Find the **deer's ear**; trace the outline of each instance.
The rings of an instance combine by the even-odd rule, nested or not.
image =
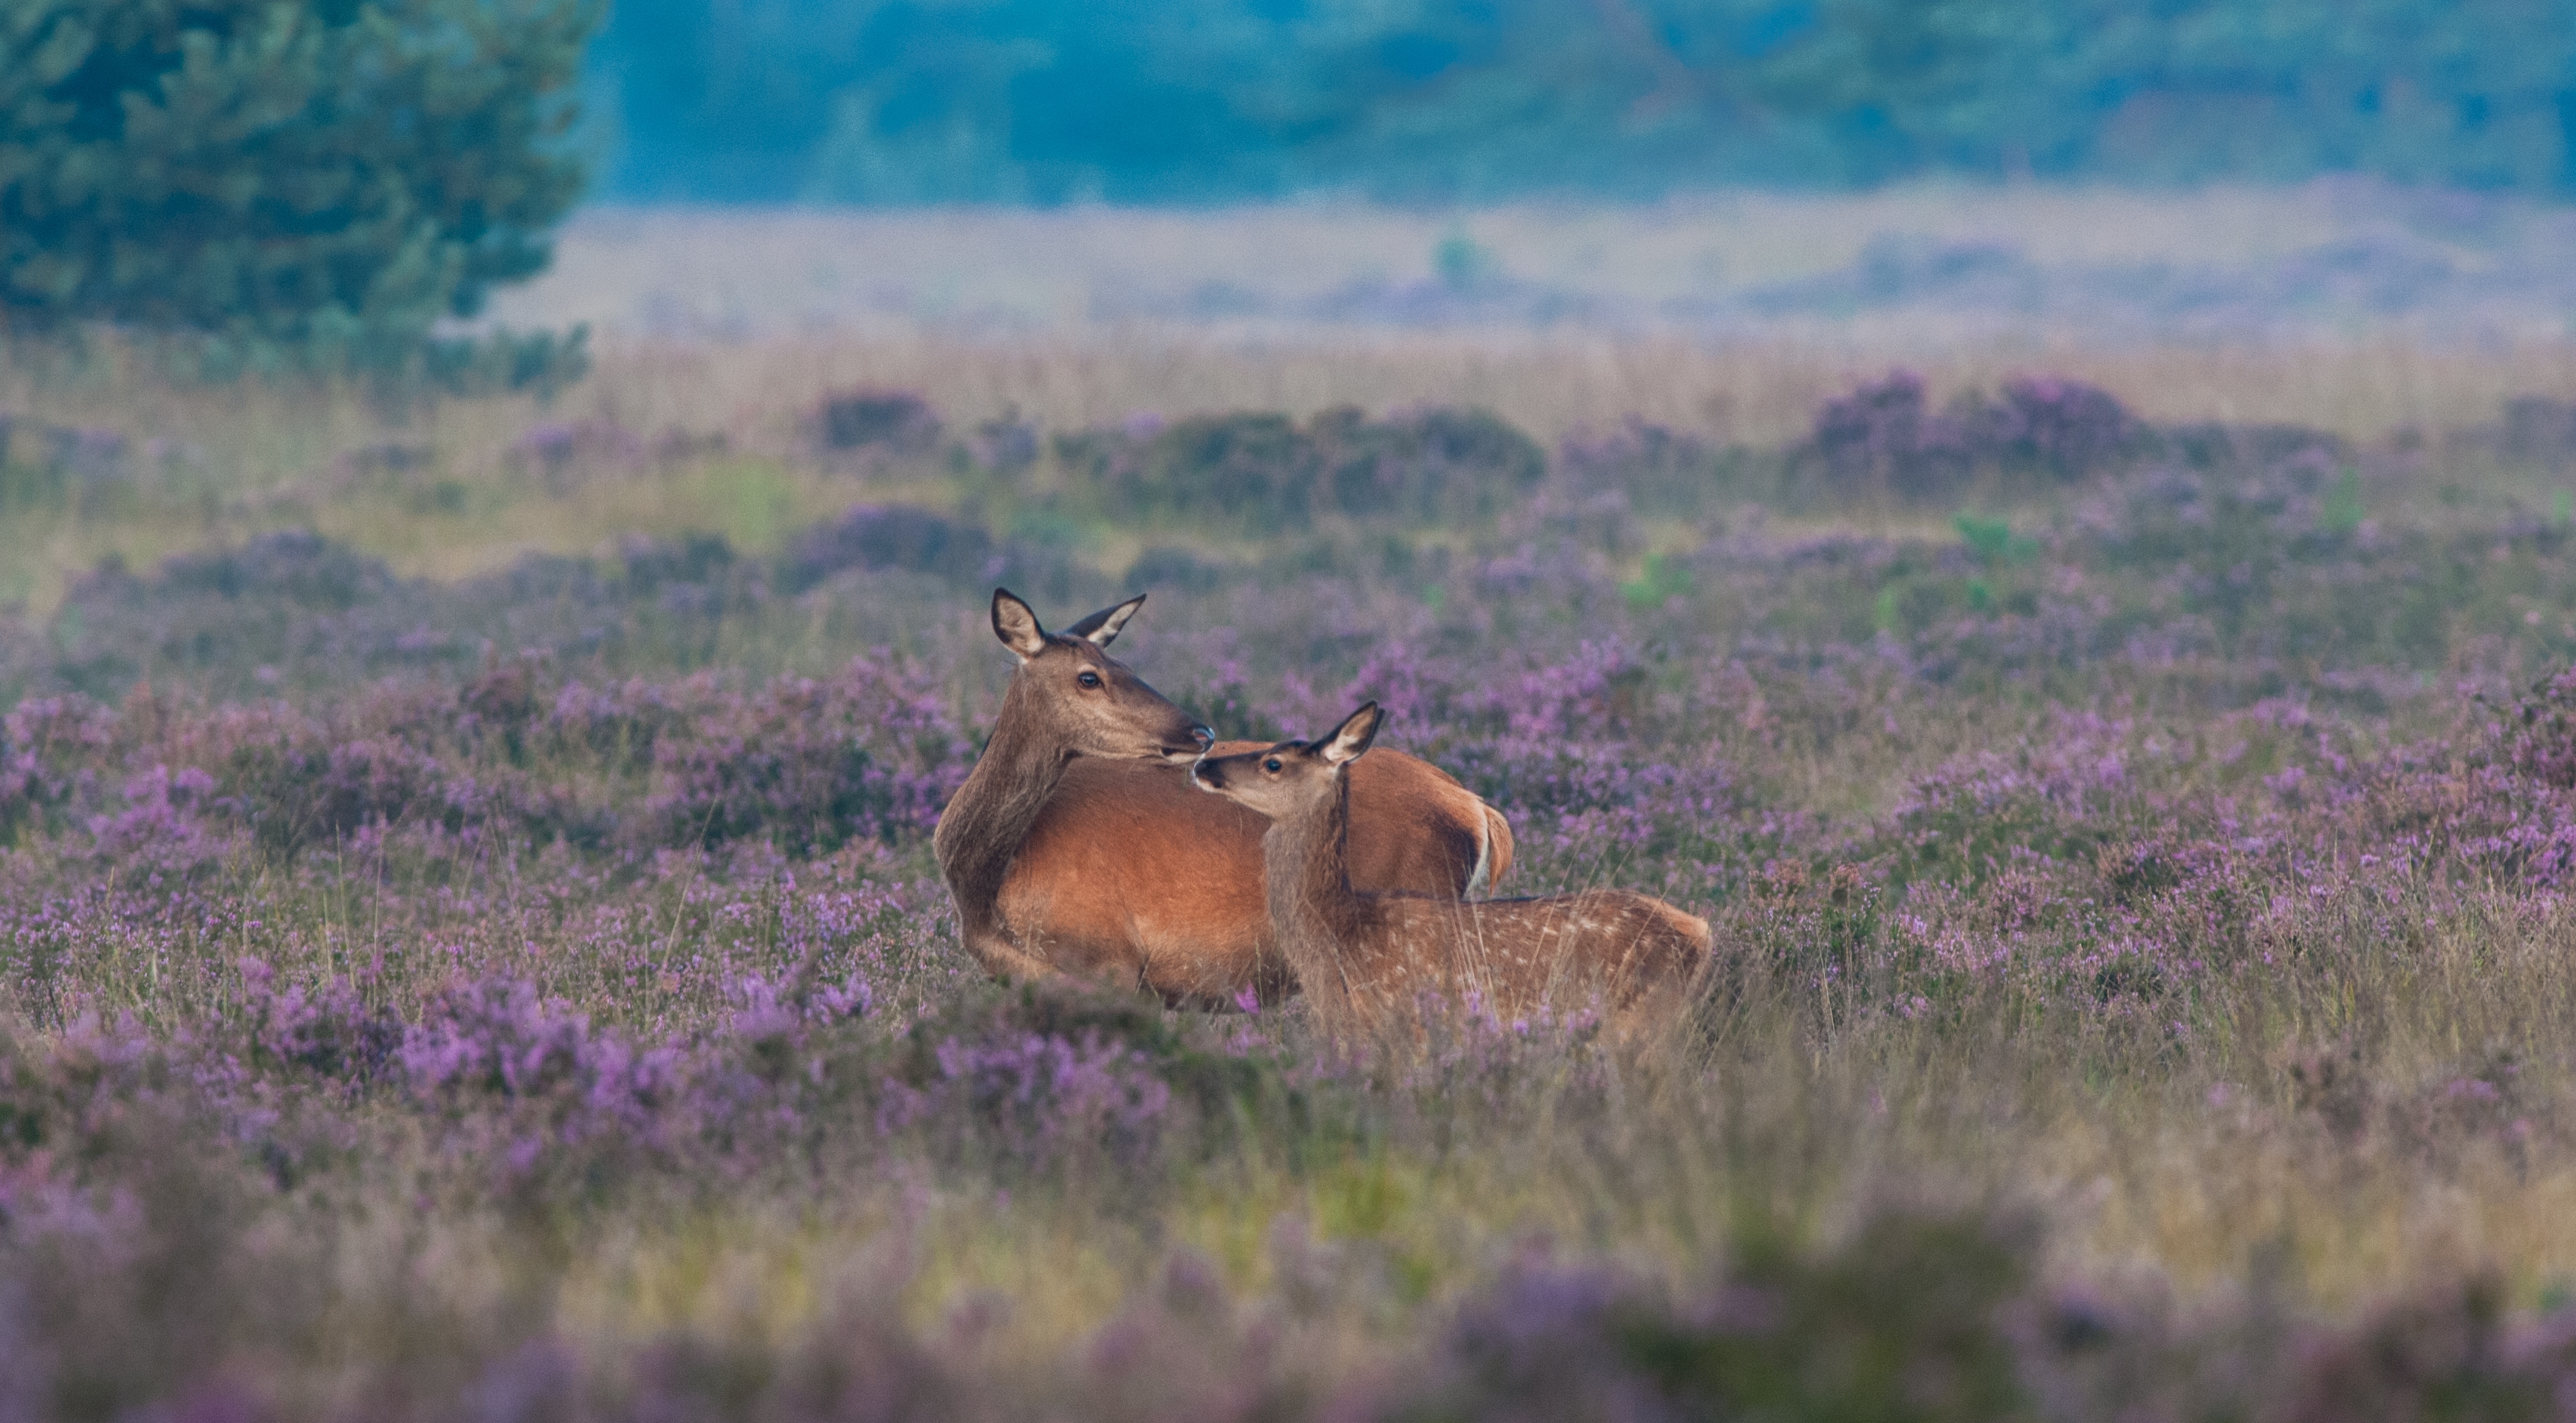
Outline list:
[[[1383,723],[1385,714],[1377,703],[1371,701],[1362,705],[1319,745],[1318,753],[1327,763],[1337,766],[1353,761],[1368,750]]]
[[[1046,634],[1033,611],[1026,603],[1005,589],[996,588],[993,598],[991,612],[992,625],[999,640],[1020,660],[1024,662],[1038,655],[1046,646]]]
[[[1146,599],[1140,594],[1111,608],[1100,610],[1081,619],[1063,630],[1067,634],[1086,638],[1099,648],[1107,648]]]

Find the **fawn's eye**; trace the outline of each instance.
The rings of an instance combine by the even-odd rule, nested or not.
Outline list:
[[[1280,758],[1273,757],[1264,762],[1264,770],[1275,774],[1283,769],[1283,763]]]
[[[1102,684],[1102,679],[1095,671],[1085,670],[1079,674],[1077,679],[1080,685],[1086,688],[1099,688]]]

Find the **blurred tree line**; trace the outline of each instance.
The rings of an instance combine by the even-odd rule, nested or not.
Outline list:
[[[1552,191],[1630,198],[1714,184],[1853,185],[1924,173],[2176,182],[2364,171],[2403,181],[2564,192],[2576,186],[2576,5],[2559,0],[1085,0],[623,0],[594,44],[605,0],[0,0],[0,337],[108,323],[188,334],[206,365],[421,369],[452,380],[544,383],[579,369],[579,340],[439,337],[440,322],[475,315],[488,289],[542,268],[550,228],[582,194],[585,154],[611,158],[611,194],[634,199],[926,202],[1221,201],[1322,189],[1400,200],[1473,201]]]
[[[546,232],[581,196],[585,174],[568,141],[582,56],[601,13],[600,0],[0,0],[0,335],[54,335],[93,321],[191,336],[190,353],[209,368],[394,369],[515,384],[558,378],[579,361],[578,338],[435,339],[441,319],[475,315],[489,287],[538,272],[550,255]]]
[[[1219,201],[1325,188],[1394,199],[1475,200],[1554,190],[1629,197],[1728,183],[1853,185],[1924,173],[2168,182],[2293,179],[2325,171],[2373,172],[2399,181],[2563,191],[2576,186],[2576,6],[2557,0],[1086,0],[620,0],[587,77],[618,196],[634,199],[930,201]]]

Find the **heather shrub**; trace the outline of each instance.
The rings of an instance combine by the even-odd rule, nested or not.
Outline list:
[[[2150,437],[2146,426],[2107,391],[2081,382],[2052,377],[2019,376],[2004,381],[1998,400],[1971,398],[1959,416],[1972,458],[2037,471],[2063,482],[2102,471],[2141,452]]]
[[[1598,872],[1623,873],[1626,867],[1680,852],[1723,862],[1741,804],[1731,767],[1720,760],[1646,760],[1635,749],[1658,730],[1652,669],[1619,642],[1585,643],[1561,660],[1543,663],[1515,676],[1462,671],[1460,683],[1433,693],[1418,681],[1396,692],[1424,711],[1426,724],[1447,727],[1440,754],[1461,778],[1522,825],[1532,847],[1591,857]]]
[[[618,1033],[595,1030],[586,1015],[540,997],[530,983],[488,980],[458,986],[431,1004],[395,1050],[403,1086],[449,1149],[491,1163],[493,1183],[504,1197],[534,1205],[545,1190],[580,1190],[584,1181],[633,1170],[641,1161],[683,1159],[702,1122],[691,1110],[687,1059],[669,1047],[640,1047]]]
[[[2519,1338],[2506,1321],[2500,1286],[2493,1280],[2480,1278],[2425,1290],[2415,1297],[2391,1303],[2345,1337],[2313,1341],[2300,1362],[2295,1390],[2281,1416],[2303,1423],[2368,1414],[2393,1417],[2461,1417],[2502,1420],[2547,1418],[2562,1408],[2571,1376],[2576,1376],[2576,1343],[2562,1330]]]
[[[420,724],[404,725],[403,714],[418,705],[396,695],[367,709],[374,717],[335,724],[293,711],[283,704],[223,709],[195,731],[193,751],[215,780],[219,807],[250,830],[264,848],[289,857],[313,845],[335,842],[369,825],[409,822],[457,831],[497,810],[496,789],[455,773],[424,742]]]
[[[1164,524],[1196,524],[1256,536],[1301,531],[1322,515],[1417,524],[1482,524],[1537,485],[1546,470],[1545,453],[1528,437],[1483,409],[1424,408],[1372,420],[1353,408],[1322,411],[1301,427],[1283,415],[1258,412],[1134,423],[1130,428],[1057,437],[1057,460],[1111,517]]]
[[[1443,1334],[1436,1357],[1439,1375],[1394,1416],[1449,1420],[1602,1419],[1663,1416],[1679,1412],[1665,1389],[1639,1369],[1631,1340],[1641,1338],[1671,1306],[1609,1269],[1561,1266],[1542,1259],[1510,1267],[1485,1294],[1465,1300]]]
[[[2333,814],[2378,856],[2434,880],[2488,876],[2537,887],[2557,887],[2576,875],[2576,798],[2562,787],[2518,773],[2518,767],[2493,765],[2484,745],[2447,746],[2436,743],[2358,762],[2336,777],[2283,777],[2284,798],[2321,815]]]
[[[2018,376],[2005,380],[1997,397],[1967,392],[1936,413],[1930,409],[1923,379],[1915,372],[1899,369],[1827,402],[1816,414],[1812,435],[1796,457],[1820,465],[1827,478],[1849,489],[1929,502],[1955,494],[1981,472],[2040,477],[2054,483],[2071,482],[2123,467],[2157,448],[2155,433],[2106,390],[2058,377]]]
[[[190,766],[173,773],[168,766],[157,763],[124,783],[121,806],[99,809],[87,817],[90,859],[154,886],[188,883],[205,875],[237,849],[216,801],[216,779],[202,770]]]
[[[699,687],[692,717],[653,739],[654,790],[644,813],[665,843],[697,843],[711,848],[736,838],[759,837],[794,855],[832,850],[851,837],[894,838],[927,831],[971,764],[971,749],[937,685],[919,671],[881,656],[860,660],[831,681],[785,678],[750,693]]]
[[[176,556],[144,574],[111,562],[74,582],[33,662],[11,669],[46,691],[77,689],[112,699],[139,680],[159,680],[239,698],[350,684],[394,673],[463,679],[495,654],[535,652],[595,659],[640,650],[664,666],[704,661],[714,630],[773,602],[766,563],[740,557],[720,535],[621,538],[583,559],[533,554],[495,572],[450,584],[394,577],[382,562],[301,530],[255,536],[237,550]],[[792,555],[780,576],[798,576]]]
[[[281,668],[307,662],[352,660],[399,665],[459,657],[446,635],[402,642],[421,626],[414,615],[394,613],[405,590],[383,564],[304,531],[257,535],[235,550],[174,556],[148,575],[137,575],[112,562],[73,584],[59,620],[52,670],[64,683],[111,697],[141,678],[219,674],[247,685],[275,684]]]
[[[368,1005],[354,980],[338,977],[313,986],[298,982],[280,983],[273,967],[257,958],[244,958],[238,966],[242,985],[242,1011],[238,1026],[251,1070],[305,1075],[353,1094],[380,1081],[401,1064],[406,1029],[399,1017],[383,1005]]]
[[[1559,656],[1510,669],[1440,658],[1400,644],[1372,654],[1351,680],[1332,691],[1301,687],[1289,704],[1255,722],[1305,736],[1366,698],[1389,709],[1389,735],[1425,754],[1510,817],[1525,854],[1562,855],[1592,874],[1627,877],[1654,858],[1677,853],[1731,862],[1741,801],[1732,768],[1721,760],[1667,761],[1640,757],[1637,746],[1660,730],[1653,671],[1632,649],[1614,640],[1579,643]]]
[[[650,594],[666,608],[676,603],[673,595],[694,590],[720,605],[728,600],[723,595],[740,570],[741,559],[724,536],[696,534],[665,540],[633,535],[618,542],[614,575],[629,598]],[[741,592],[745,602],[756,601],[756,590],[747,587]]]
[[[1320,464],[1318,450],[1286,416],[1256,413],[1186,418],[1162,428],[1106,471],[1110,495],[1139,518],[1181,519],[1259,534],[1296,529],[1309,523],[1317,502],[1315,486]]]
[[[1817,1260],[1754,1229],[1740,1244],[1728,1298],[1715,1317],[1636,1328],[1627,1339],[1628,1352],[1670,1393],[1730,1412],[1861,1418],[1973,1419],[2005,1416],[2016,1410],[2022,1391],[2003,1311],[2028,1284],[2027,1244],[1982,1221],[1889,1211],[1871,1220],[1840,1248]]]
[[[2538,396],[2525,396],[2508,399],[2503,405],[2496,432],[2498,447],[2510,457],[2551,468],[2561,468],[2576,451],[2576,404]]]
[[[965,584],[993,582],[1005,569],[993,542],[982,530],[918,508],[864,504],[854,506],[835,522],[809,531],[793,544],[782,560],[782,584],[789,592],[802,591],[845,569],[900,569],[933,574]]]
[[[1211,592],[1223,586],[1233,571],[1186,548],[1156,544],[1141,551],[1129,566],[1122,582],[1124,586],[1140,590],[1164,587],[1199,593]]]
[[[608,1415],[624,1409],[637,1416],[802,1419],[958,1417],[991,1388],[942,1351],[907,1332],[886,1299],[902,1281],[881,1269],[830,1282],[833,1293],[782,1344],[767,1337],[771,1332],[748,1303],[741,1306],[744,1317],[720,1329],[674,1328],[630,1359],[594,1361],[590,1386],[578,1385],[580,1353],[565,1341],[530,1350],[487,1391],[536,1408],[591,1408]]]
[[[84,1181],[35,1171],[12,1181],[10,1237],[0,1247],[13,1298],[12,1326],[0,1340],[0,1401],[42,1418],[107,1418],[174,1406],[236,1406],[245,1391],[224,1382],[245,1357],[282,1339],[309,1339],[329,1318],[330,1300],[317,1269],[320,1253],[280,1231],[259,1232],[267,1185],[187,1116],[185,1088],[127,1100],[115,1125],[60,1144],[117,1157],[115,1168]]]
[[[2158,573],[2168,597],[2195,613],[2223,655],[2344,655],[2342,647],[2378,645],[2391,660],[2413,662],[2450,635],[2445,625],[2468,594],[2470,543],[2417,532],[2390,538],[2367,517],[2357,476],[2311,446],[2279,464],[2258,469],[2153,467],[2089,500],[2075,521],[2085,563]],[[2383,588],[2377,598],[2352,598],[2349,590],[2366,584]]]
[[[381,826],[541,845],[560,838],[587,849],[762,840],[797,855],[828,852],[853,837],[890,843],[924,834],[972,758],[941,684],[880,654],[831,679],[783,678],[747,691],[706,676],[669,686],[631,680],[595,688],[559,677],[543,658],[497,661],[456,689],[387,683],[315,712],[281,701],[188,710],[138,696],[121,714],[76,697],[23,702],[0,726],[0,824],[22,836],[86,825],[99,844],[174,853],[213,824],[242,826],[264,851],[290,858]]]
[[[1718,908],[1711,926],[1725,953],[1713,973],[1712,998],[1721,1015],[1740,1012],[1767,988],[1791,985],[1814,1022],[1825,1027],[1848,1023],[1855,1015],[1882,1011],[1922,985],[1907,978],[1906,944],[1885,939],[1883,888],[1862,863],[1841,863],[1819,870],[1804,859],[1775,857],[1744,878],[1740,893]]]
[[[2166,427],[2159,432],[2164,449],[2178,461],[2196,470],[2227,468],[2260,471],[2302,458],[2321,459],[2338,466],[2349,462],[2354,453],[2349,441],[2331,433],[2302,426],[2274,423],[2189,422]]]
[[[2028,1404],[2010,1311],[2025,1304],[2029,1283],[2028,1244],[1972,1218],[1887,1211],[1831,1251],[1803,1251],[1757,1227],[1745,1232],[1723,1278],[1675,1300],[1600,1267],[1521,1263],[1463,1306],[1436,1346],[1434,1383],[1399,1416],[1466,1419],[1781,1417],[1968,1420],[2017,1416]]]
[[[560,494],[591,477],[635,472],[645,466],[649,452],[643,438],[604,418],[569,421],[549,419],[532,423],[509,444],[507,457],[512,473],[540,480],[549,490]]]
[[[674,700],[668,687],[635,678],[593,688],[576,679],[564,682],[534,728],[547,750],[569,758],[592,757],[613,769],[627,771],[651,766],[654,747],[662,733],[687,714]]]
[[[115,713],[88,698],[77,696],[29,699],[12,708],[0,722],[0,841],[10,841],[91,790],[105,766],[117,731]]]
[[[2509,709],[2501,725],[2503,760],[2513,771],[2559,790],[2576,790],[2576,671],[2562,671],[2537,683]]]
[[[838,453],[878,450],[900,455],[920,455],[936,447],[943,425],[934,408],[921,396],[907,391],[860,389],[829,394],[810,417],[816,442],[826,451]]]
[[[963,451],[971,466],[1005,476],[1018,475],[1037,462],[1041,449],[1038,426],[1020,416],[1015,407],[1002,415],[978,423],[965,439]]]
[[[1390,517],[1427,524],[1481,524],[1534,487],[1545,472],[1545,453],[1525,435],[1486,410],[1432,407],[1398,412],[1381,421],[1369,421],[1361,412],[1347,408],[1325,411],[1308,423],[1307,436],[1319,449],[1324,496],[1332,509],[1351,518]]]
[[[109,516],[122,511],[134,479],[147,468],[124,434],[111,430],[81,426],[64,426],[0,410],[0,513],[29,513],[74,510],[86,517]]]
[[[2067,717],[2050,740],[2014,753],[1981,752],[1935,769],[1916,782],[1890,818],[1897,847],[1896,872],[1902,880],[1932,879],[1981,883],[2020,861],[2089,861],[2108,840],[2134,825],[2152,824],[2155,814],[2132,773],[2128,728],[2093,717]]]
[[[1807,447],[1828,478],[1848,488],[1885,493],[1908,499],[1941,497],[1963,483],[1973,470],[1973,454],[1967,430],[1956,420],[1928,409],[1924,382],[1917,373],[1899,369],[1876,381],[1865,382],[1819,408]]]
[[[161,671],[279,665],[313,653],[312,641],[332,636],[332,621],[363,605],[387,603],[395,594],[396,582],[381,561],[359,555],[307,532],[290,531],[255,536],[236,549],[174,556],[148,577],[138,577],[113,563],[84,578],[70,590],[72,636],[57,662],[69,681],[96,693],[112,695],[134,680]]]
[[[1583,489],[1616,489],[1642,507],[1656,512],[1700,513],[1722,494],[1750,495],[1755,491],[1745,473],[1756,461],[1747,451],[1719,449],[1701,437],[1631,416],[1608,431],[1579,430],[1568,434],[1558,444],[1554,464],[1564,483]]]
[[[461,714],[454,723],[458,740],[482,754],[494,754],[514,767],[523,767],[529,762],[532,738],[548,708],[552,690],[542,658],[524,655],[505,663],[493,663],[459,689],[457,698]]]
[[[831,522],[809,530],[791,542],[778,561],[777,580],[782,592],[801,595],[830,580],[854,572],[905,572],[939,578],[966,596],[984,595],[998,584],[1051,603],[1109,596],[1103,581],[1057,550],[1016,539],[996,540],[975,523],[903,505],[859,504]]]
[[[1171,1104],[1171,1092],[1140,1051],[1087,1033],[1077,1038],[1032,1034],[1014,1040],[975,1042],[948,1036],[931,1049],[926,1071],[918,1071],[880,1109],[880,1124],[890,1132],[929,1127],[934,1149],[951,1159],[978,1162],[1009,1172],[1049,1166],[1068,1156],[1102,1155],[1129,1164],[1154,1151]]]

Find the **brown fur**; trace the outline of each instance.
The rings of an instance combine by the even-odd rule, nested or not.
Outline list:
[[[1400,1028],[1428,1001],[1476,1006],[1505,1022],[1598,1005],[1620,1036],[1633,1039],[1661,1030],[1682,1016],[1711,955],[1708,923],[1649,896],[1608,889],[1536,898],[1459,903],[1406,893],[1370,893],[1354,886],[1351,799],[1380,715],[1370,703],[1331,738],[1203,759],[1191,774],[1199,787],[1272,818],[1264,839],[1266,896],[1275,936],[1325,1029],[1336,1036],[1385,1034]]]
[[[1359,910],[1338,942],[1347,1024],[1363,1032],[1385,1035],[1429,1002],[1476,1006],[1503,1022],[1526,1021],[1547,1012],[1599,1008],[1617,1034],[1632,1038],[1655,1031],[1680,1017],[1709,955],[1710,929],[1705,921],[1650,897],[1623,890],[1595,889],[1567,895],[1474,902],[1443,901],[1409,894],[1353,894]],[[1313,997],[1320,1015],[1327,1016],[1324,997]],[[1283,948],[1299,942],[1283,932]]]
[[[1296,982],[1276,948],[1261,885],[1263,823],[1257,816],[1189,790],[1180,746],[1197,729],[1183,713],[1102,651],[1140,599],[1085,619],[1063,633],[1046,635],[1018,599],[996,593],[995,631],[1022,658],[983,756],[943,814],[934,844],[959,911],[964,946],[990,974],[1023,978],[1069,973],[1128,983],[1177,1003],[1229,1007],[1247,987],[1266,1003],[1292,992]],[[1445,774],[1414,758],[1391,753],[1358,780],[1351,863],[1365,884],[1450,897],[1492,884],[1508,869],[1512,845],[1499,815]],[[1084,689],[1073,680],[1085,670],[1103,681]]]
[[[1295,979],[1277,950],[1263,893],[1262,840],[1267,823],[1250,811],[1190,789],[1184,767],[1083,757],[1070,766],[1013,860],[1000,894],[999,919],[1017,943],[1042,947],[1045,960],[1063,971],[1132,981],[1177,1002],[1223,1002],[1250,985],[1264,1003],[1294,991]],[[1511,860],[1507,828],[1487,850],[1478,840],[1502,819],[1471,792],[1429,763],[1389,750],[1354,769],[1350,867],[1356,882],[1371,889],[1412,891],[1452,901],[1468,890],[1481,852],[1490,855],[1485,883],[1499,879]],[[1259,743],[1220,743],[1210,754],[1258,749]]]

